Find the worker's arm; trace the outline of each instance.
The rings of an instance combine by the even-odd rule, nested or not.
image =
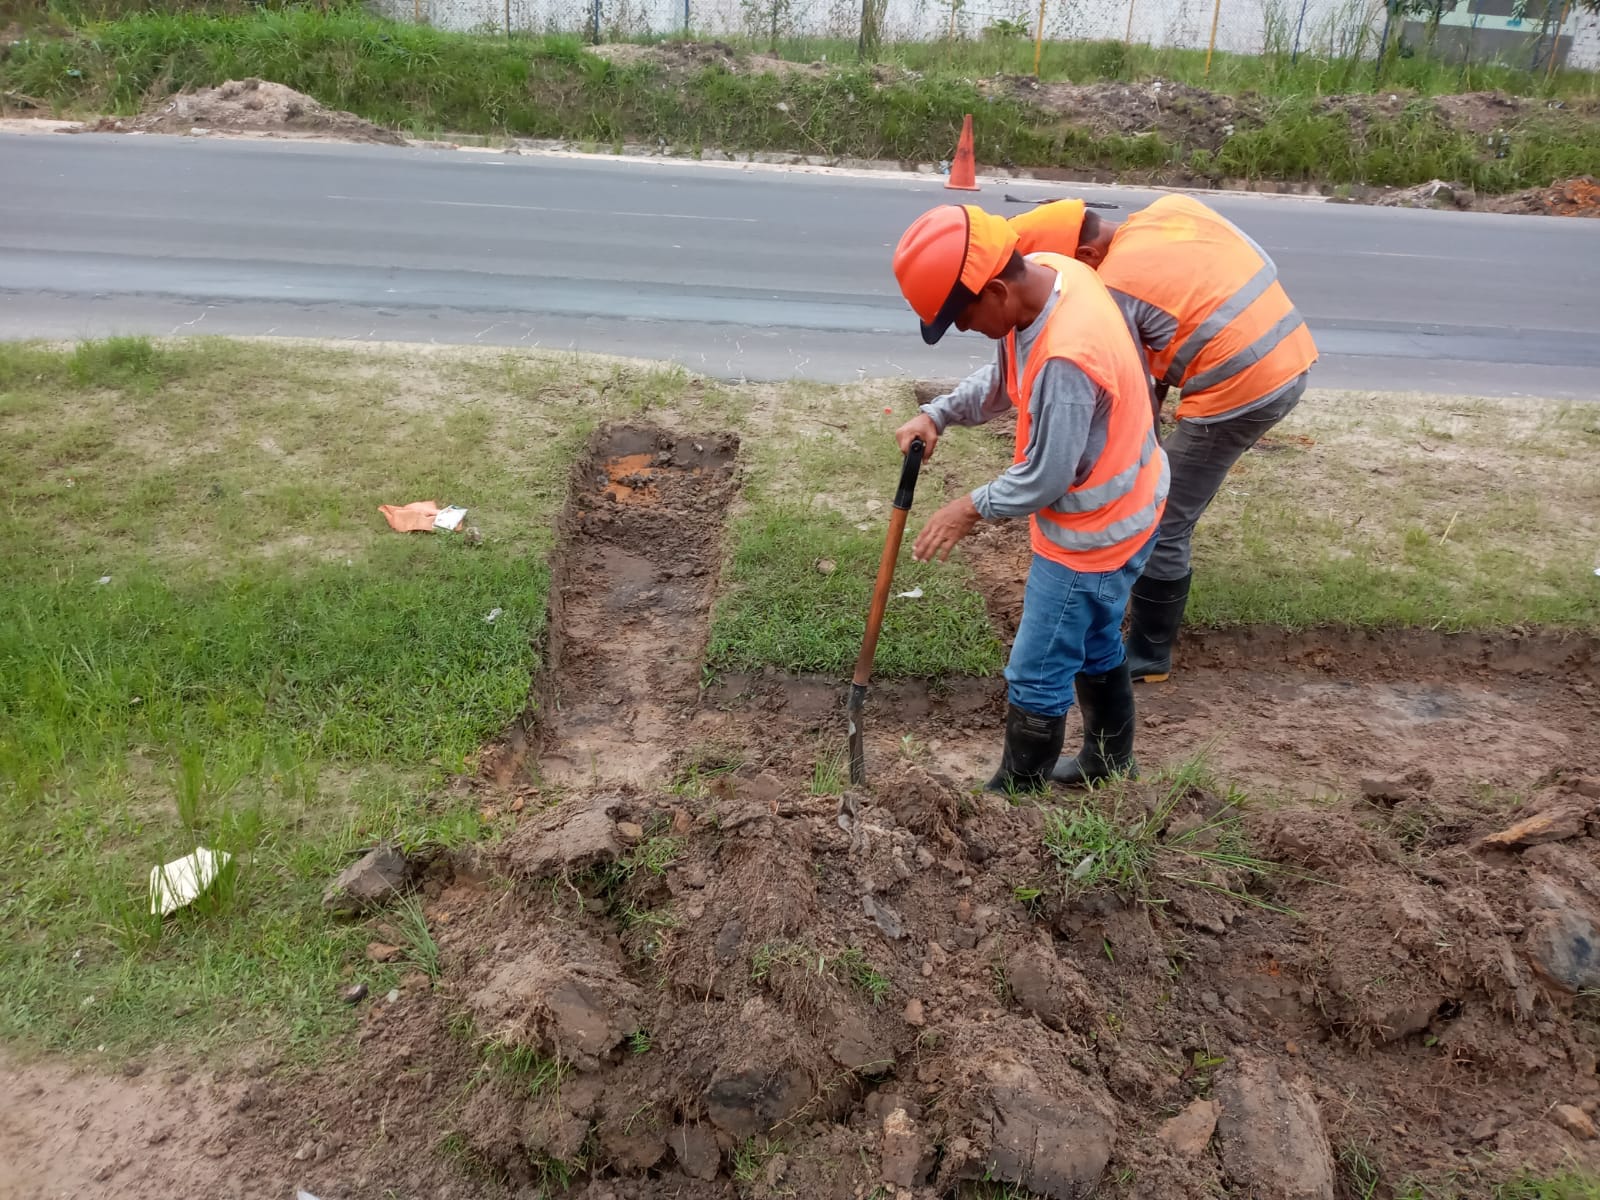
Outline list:
[[[939,436],[951,425],[971,426],[984,423],[1009,410],[1010,402],[1002,383],[998,354],[995,361],[977,370],[952,391],[921,406],[920,413],[897,430],[896,438],[902,453],[906,453],[913,439],[920,438],[925,444],[923,462],[931,460]]]
[[[984,519],[995,520],[1028,516],[1057,502],[1076,482],[1089,442],[1099,389],[1075,364],[1062,360],[1051,360],[1037,373],[1030,398],[1030,437],[1023,461],[1016,463],[991,483],[979,487],[970,496],[976,510]]]
[[[1025,458],[990,483],[942,507],[929,520],[914,542],[913,557],[920,561],[947,559],[951,548],[982,519],[997,520],[1030,515],[1058,501],[1075,484],[1089,450],[1099,389],[1077,366],[1061,359],[1047,362],[1036,377],[1029,403],[1031,427]]]
[[[1176,316],[1159,307],[1108,284],[1108,289],[1121,310],[1135,339],[1143,349],[1151,353],[1160,353],[1170,345],[1180,326]]]

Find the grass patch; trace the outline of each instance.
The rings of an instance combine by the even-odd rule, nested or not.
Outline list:
[[[1232,471],[1195,535],[1197,576],[1188,618],[1207,625],[1418,627],[1458,631],[1530,626],[1587,631],[1600,630],[1600,551],[1600,476],[1591,467],[1600,446],[1600,419],[1589,405],[1426,396],[1315,392]]]
[[[1588,1172],[1567,1172],[1558,1176],[1546,1177],[1524,1176],[1497,1186],[1493,1194],[1495,1200],[1600,1200],[1600,1178]]]
[[[846,673],[859,652],[901,460],[891,434],[912,410],[905,402],[885,414],[881,389],[844,387],[830,393],[808,388],[802,396],[780,388],[774,410],[785,413],[785,435],[759,436],[749,445],[744,509],[733,523],[731,555],[723,576],[729,588],[716,609],[707,658],[716,671],[748,670],[770,665],[794,672]],[[1003,666],[1003,650],[989,623],[969,570],[961,564],[913,564],[909,550],[920,523],[949,495],[969,489],[999,473],[1007,460],[997,438],[979,431],[960,431],[941,441],[935,463],[924,469],[902,547],[877,652],[875,670],[885,676],[930,677],[992,674]],[[754,418],[760,427],[771,417],[765,410]],[[921,589],[916,599],[898,596]]]
[[[1151,785],[1109,780],[1076,804],[1045,810],[1044,848],[1056,864],[1060,889],[1068,895],[1106,889],[1145,903],[1165,903],[1164,891],[1174,886],[1202,887],[1254,904],[1262,903],[1243,889],[1272,870],[1274,865],[1250,853],[1238,808],[1242,797],[1230,792],[1212,815],[1186,823],[1175,822],[1178,808],[1197,794],[1213,793],[1217,785],[1199,761],[1191,761],[1162,774],[1154,782],[1154,805],[1146,804]]]
[[[0,928],[0,1035],[55,1048],[137,1050],[178,1039],[202,1052],[259,1037],[290,1057],[315,1054],[354,1018],[338,999],[340,969],[353,962],[376,990],[390,986],[396,970],[362,963],[365,929],[329,922],[317,901],[351,850],[385,836],[410,846],[464,844],[488,833],[475,808],[437,796],[434,782],[465,767],[481,743],[523,708],[545,613],[545,558],[569,460],[610,405],[640,405],[666,385],[654,374],[552,358],[406,358],[282,345],[122,338],[59,350],[33,345],[0,345],[0,463],[13,513],[0,537]],[[199,845],[233,854],[230,872],[201,902],[161,922],[147,913],[147,872]],[[469,504],[484,541],[389,532],[375,505],[427,497]],[[405,920],[410,964],[436,975],[438,951],[418,913]]]
[[[1311,180],[1329,184],[1410,184],[1445,176],[1494,192],[1541,185],[1594,164],[1600,143],[1593,121],[1569,110],[1544,111],[1512,125],[1509,154],[1440,122],[1426,101],[1397,116],[1374,113],[1360,120],[1322,110],[1315,99],[1330,88],[1368,91],[1374,81],[1347,64],[1285,64],[1284,56],[1224,56],[1210,83],[1221,90],[1276,97],[1217,148],[1196,134],[1124,136],[1081,125],[1001,91],[979,89],[976,76],[1019,67],[1032,46],[947,43],[893,47],[886,53],[914,70],[882,82],[852,54],[834,55],[825,69],[773,74],[713,67],[679,74],[645,61],[619,64],[589,53],[575,35],[496,37],[446,33],[341,7],[328,11],[298,8],[252,12],[135,12],[63,35],[43,34],[20,43],[0,65],[0,88],[69,111],[133,112],[172,91],[259,75],[384,125],[428,134],[443,131],[569,139],[599,147],[641,142],[695,155],[707,148],[930,162],[947,157],[969,112],[984,162],[1136,173],[1163,178],[1218,175]],[[1094,79],[1197,78],[1204,54],[1070,42],[1047,48],[1045,78]],[[1557,81],[1483,68],[1446,89],[1448,72],[1398,59],[1385,86],[1445,90],[1502,85],[1593,101],[1598,88],[1590,72],[1561,72]]]
[[[1310,28],[1299,56],[1269,49],[1260,54],[1214,52],[1208,73],[1206,50],[1082,40],[1044,40],[1040,57],[1039,79],[1082,83],[1165,79],[1228,94],[1256,93],[1267,96],[1320,95],[1368,90],[1379,82],[1385,89],[1439,95],[1478,90],[1500,90],[1511,94],[1592,98],[1600,94],[1600,80],[1590,71],[1559,69],[1547,80],[1546,72],[1507,62],[1454,63],[1420,54],[1388,56],[1381,65],[1372,59],[1316,52]],[[972,77],[1033,74],[1034,46],[1030,36],[989,36],[882,44],[877,60],[917,72],[946,72]],[[854,39],[796,37],[732,43],[796,62],[850,62],[856,57]],[[1377,47],[1363,46],[1370,55]]]

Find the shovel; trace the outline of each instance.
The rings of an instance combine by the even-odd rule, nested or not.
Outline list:
[[[893,579],[893,575],[924,452],[924,442],[914,438],[906,455],[893,505],[868,616],[863,644],[855,668],[847,704],[850,783],[857,786],[864,784],[866,779],[864,743],[863,710],[877,643]]]

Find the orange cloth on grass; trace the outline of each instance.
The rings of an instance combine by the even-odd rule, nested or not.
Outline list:
[[[379,510],[393,529],[399,532],[431,531],[441,507],[434,501],[420,501],[401,506],[391,505],[380,505]]]

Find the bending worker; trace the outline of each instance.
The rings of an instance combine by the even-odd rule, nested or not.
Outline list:
[[[902,235],[892,263],[902,292],[921,320],[923,339],[934,345],[952,324],[998,341],[997,360],[928,405],[896,432],[903,453],[920,437],[931,460],[940,435],[951,425],[978,425],[1015,407],[1018,411],[1014,463],[1003,475],[935,511],[916,538],[912,552],[918,561],[941,560],[981,520],[1031,517],[1032,559],[1019,626],[1006,671],[1009,703],[1001,765],[987,787],[1005,792],[1039,790],[1051,779],[1074,785],[1133,769],[1134,703],[1120,631],[1130,589],[1150,554],[1168,488],[1168,466],[1155,434],[1146,371],[1121,313],[1093,271],[1068,257],[1044,253],[1027,259],[1017,251],[1017,235],[1007,222],[976,207],[945,205],[924,214]],[[1058,763],[1074,687],[1083,712],[1084,743],[1076,758]]]
[[[1132,679],[1158,683],[1170,676],[1176,639],[1190,591],[1192,531],[1238,458],[1299,403],[1317,352],[1310,333],[1277,280],[1276,266],[1260,246],[1208,206],[1188,196],[1169,195],[1115,223],[1075,200],[1054,201],[1012,219],[1022,253],[1047,252],[1070,256],[1095,269],[1144,347],[1159,404],[1170,387],[1180,389],[1176,431],[1164,442],[1171,466],[1171,491],[1155,549],[1132,591],[1127,649]]]

